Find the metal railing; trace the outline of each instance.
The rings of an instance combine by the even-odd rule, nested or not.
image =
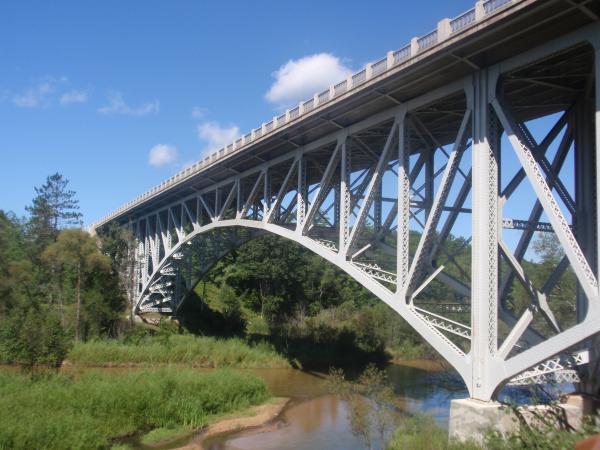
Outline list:
[[[373,76],[375,76],[380,74],[387,70],[387,57],[376,62],[371,65],[372,75]]]
[[[398,64],[410,58],[411,54],[411,45],[409,44],[403,48],[394,52],[393,53],[393,60],[394,64]]]
[[[425,35],[417,39],[418,47],[419,51],[425,50],[426,49],[434,45],[438,42],[438,30],[436,29]]]
[[[318,94],[318,104],[320,105],[326,103],[329,99],[329,89],[327,90],[322,92]]]
[[[303,103],[303,113],[305,113],[311,111],[314,107],[314,98],[308,100]]]
[[[409,60],[420,52],[431,49],[450,37],[455,33],[466,29],[487,18],[501,8],[510,4],[515,4],[523,0],[479,0],[475,7],[450,20],[450,33],[440,32],[440,27],[416,39],[416,47],[410,44],[390,53],[391,57],[379,60],[363,69],[328,89],[305,101],[257,129],[244,135],[243,139],[238,137],[233,143],[215,152],[181,171],[177,174],[123,205],[113,212],[94,224],[94,228],[111,220],[124,211],[141,203],[187,178],[213,165],[219,160],[233,152],[243,151],[247,147],[268,134],[311,111],[334,100],[337,96],[350,91],[358,87],[373,77],[378,76]],[[315,105],[315,96],[318,101]]]
[[[346,92],[347,90],[347,80],[345,80],[339,83],[334,86],[334,96],[337,96],[342,94]]]
[[[355,86],[362,83],[367,80],[366,79],[366,75],[367,73],[366,68],[352,76],[352,85]]]
[[[511,0],[488,0],[483,3],[484,11],[485,9],[485,14],[489,14],[493,12],[497,9],[511,2]]]
[[[474,7],[472,9],[451,20],[450,22],[452,33],[456,32],[462,29],[475,22],[476,18],[476,11]]]
[[[284,125],[286,121],[286,115],[285,113],[277,117],[277,126],[279,127]]]

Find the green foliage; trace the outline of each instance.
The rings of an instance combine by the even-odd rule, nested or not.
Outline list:
[[[59,319],[56,314],[50,311],[42,312],[33,307],[28,308],[15,308],[0,324],[0,360],[7,363],[16,363],[26,370],[32,370],[34,366],[41,365],[53,368],[60,367],[71,345],[71,341],[67,333],[61,325]]]
[[[179,427],[171,428],[164,427],[156,428],[151,431],[143,436],[140,441],[143,445],[158,446],[166,443],[174,439],[179,439],[183,436],[189,434],[193,431],[193,428],[184,425]]]
[[[100,252],[97,240],[81,229],[64,227],[80,225],[81,216],[74,191],[68,189],[68,181],[58,173],[48,177],[44,185],[36,189],[36,196],[28,210],[31,216],[20,221],[13,214],[0,211],[0,361],[15,363],[29,370],[38,365],[59,367],[69,349],[72,333],[81,338],[114,334],[125,304],[119,285],[118,274],[111,270],[111,260]]]
[[[415,415],[408,417],[404,417],[393,434],[387,446],[387,450],[403,450],[407,449],[416,450],[482,450],[481,446],[473,442],[459,442],[448,439],[448,432],[437,425],[431,416],[423,415]]]
[[[397,399],[390,383],[387,378],[387,373],[370,364],[360,375],[356,381],[348,381],[341,370],[331,370],[328,379],[328,386],[331,391],[339,395],[348,402],[349,407],[348,412],[352,433],[363,440],[366,448],[372,449],[378,441],[381,445],[377,448],[383,448],[391,430],[400,419],[399,409],[397,403]]]
[[[194,315],[208,317],[216,310],[225,315],[230,310],[237,312],[237,301],[248,334],[270,335],[277,348],[292,360],[301,362],[303,367],[326,367],[356,362],[385,360],[385,349],[394,349],[397,356],[404,356],[400,351],[417,351],[421,356],[427,353],[421,339],[406,322],[364,289],[349,276],[319,256],[292,242],[277,236],[265,236],[249,242],[230,254],[216,265],[195,292],[201,299],[187,299],[208,306],[210,310],[193,311]],[[185,324],[191,320],[187,316],[193,313],[184,306],[179,315]],[[234,329],[234,323],[222,321],[221,329]],[[213,326],[199,328],[204,332],[214,333]]]
[[[323,309],[336,306],[347,301],[352,301],[358,304],[367,304],[370,297],[357,283],[320,257],[290,241],[274,235],[269,235],[251,241],[222,259],[210,273],[209,280],[220,286],[227,285],[233,288],[245,307],[264,318],[270,326],[278,325],[300,313],[308,311],[313,314]]]
[[[484,437],[484,441],[481,445],[474,442],[460,442],[453,440],[449,440],[447,431],[439,427],[430,416],[420,415],[404,418],[394,433],[388,445],[387,450],[413,449],[418,450],[527,450],[566,450],[575,448],[577,442],[598,433],[600,430],[592,418],[586,418],[580,431],[576,431],[560,425],[562,414],[558,409],[551,408],[543,413],[537,414],[536,426],[528,425],[524,422],[520,422],[519,431],[505,435],[495,430],[490,430]],[[508,409],[519,414],[517,408]]]
[[[189,335],[183,335],[173,334],[167,339],[151,336],[145,332],[141,332],[132,339],[123,341],[113,340],[100,340],[83,343],[76,343],[68,356],[69,362],[76,365],[87,366],[121,366],[138,365],[147,366],[159,364],[183,364],[196,367],[278,368],[289,367],[289,363],[269,345],[263,342],[250,344],[238,338],[222,339]]]
[[[265,401],[270,396],[263,381],[252,375],[223,370],[205,373],[187,369],[166,369],[162,370],[110,373],[88,372],[74,378],[61,375],[35,380],[12,374],[0,374],[0,449],[19,449],[108,448],[112,439],[141,433],[155,428],[202,427],[220,415],[245,408]]]
[[[522,265],[527,276],[537,289],[541,289],[564,256],[564,252],[556,236],[552,233],[537,233],[537,237],[532,246],[538,261],[524,261]],[[576,307],[577,287],[576,276],[569,265],[547,296],[547,302],[560,329],[564,330],[576,324]],[[516,278],[512,283],[508,298],[509,309],[518,317],[527,308],[531,301],[531,296],[528,289]],[[557,329],[550,319],[542,312],[535,316],[531,326],[539,333],[548,336],[556,333]]]
[[[32,292],[36,290],[33,284],[35,274],[33,270],[33,266],[28,256],[32,253],[25,236],[24,226],[14,215],[0,210],[0,317],[5,314],[18,304],[31,298]]]
[[[565,412],[558,403],[551,403],[546,405],[545,409],[539,411],[531,410],[524,412],[522,407],[511,405],[507,406],[506,413],[512,413],[518,421],[519,425],[518,431],[504,435],[496,430],[492,430],[486,434],[485,439],[486,448],[493,450],[538,450],[573,449],[577,442],[600,432],[600,428],[596,422],[596,417],[585,417],[579,430],[575,430],[567,423]],[[526,421],[524,413],[529,417]]]
[[[81,229],[65,229],[58,234],[56,242],[49,245],[42,254],[42,259],[52,267],[59,284],[58,290],[62,299],[66,282],[74,290],[75,302],[75,337],[79,340],[82,336],[82,321],[87,323],[88,329],[92,323],[98,327],[94,330],[98,335],[103,322],[117,319],[112,313],[115,309],[120,310],[124,305],[119,289],[117,275],[111,273],[111,264],[110,259],[99,251],[99,245],[97,239]]]
[[[32,238],[38,248],[43,249],[52,242],[55,241],[60,229],[67,227],[80,225],[82,215],[79,211],[78,200],[76,200],[74,191],[68,189],[68,180],[62,177],[59,173],[48,176],[44,185],[35,188],[36,196],[33,200],[32,205],[26,208],[31,216],[29,222],[29,231]]]
[[[223,284],[219,291],[219,295],[223,308],[223,312],[225,319],[231,322],[239,322],[240,328],[243,329],[244,325],[242,315],[241,303],[239,298],[234,289],[227,284]]]

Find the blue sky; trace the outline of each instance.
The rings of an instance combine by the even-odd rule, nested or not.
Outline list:
[[[69,179],[78,196],[86,224],[96,220],[166,178],[239,130],[243,133],[267,121],[304,89],[293,78],[295,68],[313,72],[312,82],[328,84],[342,75],[407,44],[411,37],[428,33],[443,17],[453,17],[472,6],[473,0],[410,2],[403,1],[335,2],[311,1],[294,2],[122,1],[26,1],[8,0],[0,3],[0,118],[2,167],[0,208],[22,214],[34,195],[34,186],[42,185],[47,175],[58,171]],[[310,67],[320,67],[316,74]]]

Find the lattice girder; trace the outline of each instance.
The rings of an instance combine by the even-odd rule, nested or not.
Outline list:
[[[537,64],[591,40],[597,57],[599,27],[583,30],[494,65],[355,123],[340,123],[338,131],[279,154],[275,148],[264,161],[178,199],[175,195],[156,207],[126,218],[136,237],[136,313],[157,312],[173,315],[199,278],[228,251],[259,234],[272,233],[300,244],[341,269],[400,315],[452,365],[463,378],[472,397],[489,401],[501,386],[513,380],[539,380],[552,371],[574,380],[573,367],[549,363],[556,355],[581,344],[600,331],[600,302],[598,292],[598,177],[591,177],[584,186],[595,194],[582,199],[561,176],[561,168],[581,125],[568,105],[532,105],[532,110],[561,114],[543,139],[536,142],[526,123],[533,118],[524,99],[514,104],[519,89],[504,85],[506,77],[525,67],[532,78]],[[546,299],[566,271],[573,269],[580,290],[577,325],[567,328],[554,326],[553,335],[540,334],[532,325],[542,312],[552,325],[560,324]],[[527,277],[524,260],[535,232],[556,233],[565,255],[547,281],[538,286]],[[523,182],[531,184],[537,202],[526,217],[504,217],[503,207]],[[532,302],[515,317],[502,301],[516,276],[525,287]],[[502,187],[502,156],[513,151],[521,165],[506,186]],[[454,251],[446,246],[464,216],[470,215],[471,228]],[[505,244],[501,233],[504,228],[524,233],[516,251]],[[437,302],[427,297],[428,290],[442,284],[450,295]],[[546,368],[532,376],[518,375],[541,364]],[[600,130],[600,108],[596,106],[593,122],[596,130]],[[470,268],[458,261],[470,249]],[[598,153],[600,139],[598,131],[591,152]],[[595,64],[591,85],[597,77],[600,64]],[[510,146],[502,142],[502,132],[508,135]],[[583,102],[577,91],[572,98]],[[596,90],[596,105],[600,105],[600,96]],[[584,209],[589,221],[582,223]]]

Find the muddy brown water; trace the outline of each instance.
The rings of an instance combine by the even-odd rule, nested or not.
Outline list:
[[[264,379],[273,395],[292,398],[278,418],[261,427],[218,435],[204,440],[201,434],[190,439],[187,443],[200,444],[207,450],[356,450],[365,448],[364,442],[352,434],[348,413],[348,404],[337,396],[327,392],[324,374],[308,373],[292,369],[257,369],[251,371]],[[459,384],[453,383],[453,379],[447,372],[441,371],[439,365],[426,361],[412,361],[401,364],[393,364],[387,367],[388,376],[400,401],[403,411],[408,414],[423,413],[432,415],[440,426],[447,427],[450,401],[454,398],[461,398],[467,395],[466,389]],[[381,447],[376,441],[374,448]]]

